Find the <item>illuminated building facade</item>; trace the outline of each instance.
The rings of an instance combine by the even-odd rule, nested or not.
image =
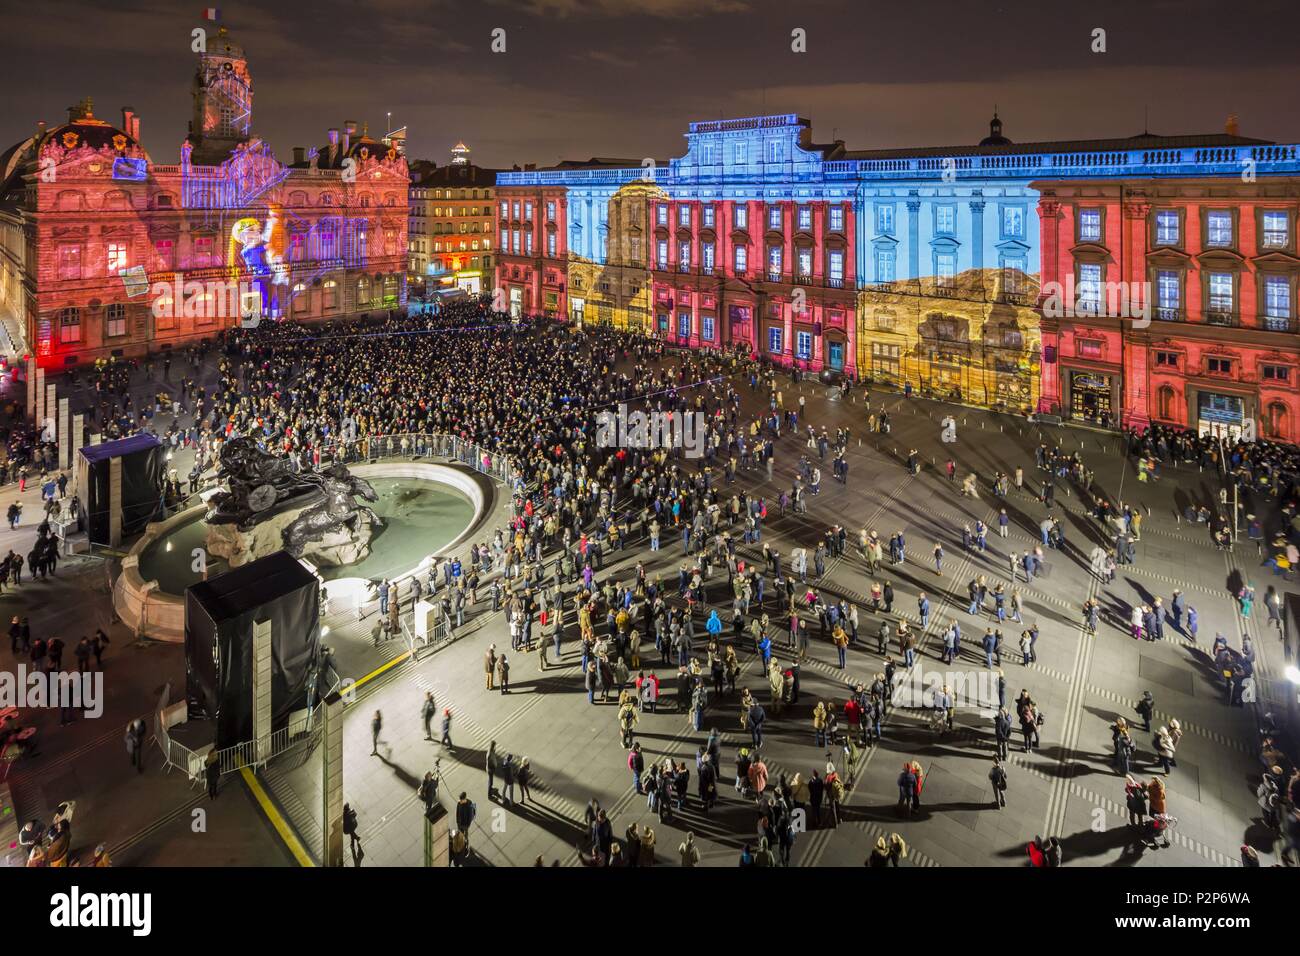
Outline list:
[[[492,289],[494,268],[494,220],[493,204],[497,171],[474,166],[468,162],[468,148],[458,143],[450,164],[439,167],[429,163],[412,164],[410,199],[408,277],[412,290],[424,294],[457,289],[475,294]]]
[[[498,237],[503,246],[497,279],[514,309],[652,329],[670,342],[691,346],[745,347],[778,363],[835,369],[887,385],[981,406],[1074,413],[1055,362],[1072,345],[1040,309],[1045,264],[1064,275],[1063,240],[1040,221],[1040,193],[1067,183],[1122,193],[1132,185],[1206,179],[1190,190],[1232,191],[1249,167],[1254,193],[1293,209],[1300,159],[1297,148],[1226,134],[1014,144],[995,114],[986,138],[972,146],[856,151],[812,141],[808,122],[791,114],[690,124],[685,155],[667,162],[602,160],[501,173],[498,177]],[[1261,309],[1294,309],[1294,285],[1253,280],[1243,286]],[[1269,247],[1238,271],[1287,272],[1286,250]],[[1155,374],[1187,411],[1203,400],[1172,384],[1167,367]],[[622,197],[636,183],[648,218],[642,228]],[[1107,408],[1129,408],[1134,423],[1152,416],[1115,392]],[[1267,385],[1252,406],[1267,416],[1270,396],[1297,383]],[[1196,251],[1198,268],[1229,253]],[[1121,254],[1117,248],[1076,249],[1080,256]],[[1179,249],[1154,249],[1155,262],[1170,262]],[[1119,387],[1079,375],[1080,388]],[[618,234],[619,261],[611,265],[610,242]],[[1267,382],[1282,382],[1271,361]],[[1201,296],[1198,277],[1187,279]]]
[[[349,124],[318,150],[294,149],[294,163],[283,165],[252,131],[252,79],[241,48],[223,27],[199,59],[193,86],[194,116],[177,165],[156,164],[140,139],[140,118],[126,108],[117,127],[95,116],[89,99],[70,109],[67,123],[37,133],[0,155],[0,238],[4,239],[5,298],[24,342],[43,366],[54,369],[116,355],[136,355],[180,345],[241,321],[284,318],[323,319],[404,303],[408,173],[404,158]]]
[[[1297,337],[1297,212],[1300,208],[1299,152],[1295,146],[1254,145],[1215,149],[1185,149],[1163,159],[1173,175],[1156,179],[1038,181],[1043,251],[1042,280],[1075,291],[1060,302],[1042,301],[1044,352],[1041,409],[1078,420],[1118,422],[1140,428],[1153,422],[1234,438],[1253,427],[1259,437],[1300,443],[1300,341]],[[1291,175],[1268,175],[1277,168]]]

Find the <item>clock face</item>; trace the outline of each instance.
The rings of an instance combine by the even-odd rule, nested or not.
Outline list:
[[[96,162],[94,163],[90,163],[88,166],[89,171],[93,173],[97,173],[101,171],[102,167],[102,164]]]

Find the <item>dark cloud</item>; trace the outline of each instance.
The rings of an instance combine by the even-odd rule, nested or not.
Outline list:
[[[894,6],[845,0],[499,0],[485,4],[434,0],[251,0],[221,6],[231,31],[246,47],[255,84],[254,127],[285,157],[291,146],[323,142],[325,129],[352,118],[381,133],[391,110],[394,125],[408,125],[412,154],[444,161],[457,139],[471,144],[476,161],[496,166],[603,155],[667,157],[681,153],[686,124],[694,119],[793,111],[812,120],[817,139],[838,135],[857,148],[974,142],[982,135],[995,101],[1016,141],[1140,132],[1147,111],[1153,132],[1216,131],[1234,111],[1245,133],[1289,142],[1300,139],[1300,102],[1294,95],[1294,42],[1300,9],[1292,0],[1237,0],[1228,15],[1220,0],[1094,0],[1085,6],[1014,0],[988,3],[948,0]],[[142,114],[145,144],[160,161],[174,161],[190,115],[191,29],[205,25],[193,9],[162,0],[44,0],[5,11],[9,47],[0,67],[7,105],[0,117],[0,148],[31,133],[37,120],[59,121],[66,106],[90,94],[100,115],[113,119],[125,104]],[[791,29],[806,30],[808,53],[791,52]],[[1090,52],[1093,29],[1106,29],[1107,53]],[[489,52],[494,29],[506,30],[507,52]]]

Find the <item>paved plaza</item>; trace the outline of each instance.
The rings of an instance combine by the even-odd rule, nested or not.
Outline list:
[[[839,821],[813,821],[795,842],[792,865],[861,866],[878,836],[901,833],[917,866],[1024,865],[1026,843],[1040,833],[1061,838],[1065,865],[1236,866],[1242,842],[1254,844],[1266,866],[1277,858],[1256,804],[1258,715],[1284,699],[1282,637],[1261,606],[1269,585],[1291,592],[1294,584],[1272,576],[1245,535],[1231,551],[1216,550],[1207,528],[1178,520],[1186,502],[1217,504],[1221,477],[1192,465],[1165,466],[1158,481],[1140,484],[1117,436],[880,393],[830,401],[823,385],[778,377],[788,407],[800,393],[807,398],[806,424],[851,430],[846,484],[826,476],[805,514],[777,516],[776,499],[793,481],[806,434],[781,433],[771,482],[760,470],[739,473],[734,488],[768,500],[763,541],[782,553],[808,548],[834,523],[847,529],[849,549],[811,583],[825,599],[843,598],[859,606],[860,634],[843,670],[813,619],[797,704],[768,719],[762,753],[772,776],[825,769],[827,750],[815,744],[811,714],[818,699],[843,707],[850,684],[884,669],[874,641],[882,615],[868,609],[872,581],[893,583],[893,623],[905,618],[921,636],[915,676],[958,673],[987,690],[979,638],[993,616],[968,614],[967,582],[980,574],[1011,587],[1007,555],[1034,547],[1044,513],[1032,450],[1043,441],[1081,454],[1101,491],[1144,512],[1136,566],[1120,566],[1113,584],[1101,584],[1089,569],[1089,551],[1102,540],[1099,525],[1057,479],[1057,504],[1068,545],[1046,552],[1046,572],[1029,584],[1020,576],[1025,625],[1038,625],[1037,662],[1021,664],[1016,623],[1003,624],[1007,705],[1026,688],[1045,714],[1040,749],[1025,755],[1013,736],[1006,810],[994,808],[988,776],[993,750],[992,698],[958,709],[951,732],[931,730],[925,709],[900,705],[888,712],[881,742],[864,753]],[[512,655],[510,694],[484,690],[482,659],[487,645],[511,646],[504,616],[479,601],[454,644],[416,661],[399,641],[373,645],[369,618],[340,613],[326,619],[341,674],[360,682],[345,722],[344,797],[358,813],[366,866],[420,865],[423,846],[418,782],[440,757],[445,804],[465,790],[479,807],[470,839],[471,864],[524,867],[539,859],[573,865],[588,841],[583,809],[593,797],[608,813],[617,837],[633,822],[655,828],[658,864],[676,865],[684,832],[694,832],[705,865],[735,865],[743,844],[757,845],[756,808],[733,789],[734,757],[749,741],[736,696],[712,697],[699,733],[674,703],[676,667],[660,666],[650,639],[643,642],[642,664],[661,673],[664,691],[659,713],[643,714],[635,732],[648,760],[684,759],[693,771],[687,805],[662,824],[634,788],[612,703],[589,705],[583,688],[575,616],[570,612],[562,660],[540,671],[536,652]],[[255,782],[228,775],[215,802],[160,766],[156,749],[143,775],[129,767],[121,737],[126,720],[152,710],[166,685],[177,700],[184,686],[184,652],[175,646],[136,641],[110,618],[105,558],[72,557],[55,577],[3,595],[5,614],[29,614],[37,637],[59,633],[69,645],[98,626],[115,642],[105,660],[108,703],[103,718],[60,729],[55,714],[39,714],[41,753],[15,767],[9,779],[21,817],[44,816],[62,799],[78,801],[77,847],[106,843],[118,865],[163,863],[287,865],[296,861],[280,830],[311,852],[320,844],[318,761],[313,757],[264,771]],[[1145,849],[1126,825],[1123,778],[1112,767],[1110,728],[1148,689],[1155,697],[1154,727],[1176,718],[1185,730],[1168,783],[1169,812],[1178,819],[1170,848]],[[1228,707],[1207,651],[1218,632],[1236,648],[1247,633],[1256,644],[1260,704]],[[638,561],[664,581],[672,604],[683,545],[666,530],[661,551],[651,554],[640,531],[627,549],[609,554],[597,580],[631,581]],[[1200,615],[1197,641],[1167,625],[1163,642],[1134,641],[1128,631],[1129,609],[1160,596],[1168,606],[1177,587]],[[533,800],[507,807],[488,797],[484,757],[490,742],[531,762]],[[718,805],[705,814],[695,797],[694,756],[712,727],[723,733]],[[855,543],[863,527],[907,536],[907,560],[872,576]],[[907,820],[898,817],[896,777],[903,763],[915,760],[926,771],[921,810]],[[453,749],[426,740],[419,712],[426,690],[453,713]],[[769,706],[761,664],[747,639],[736,642],[744,686]],[[961,623],[964,655],[950,666],[940,663],[941,633],[954,619]],[[499,491],[473,540],[488,540],[509,514],[509,496]],[[1026,487],[999,501],[987,492],[989,475],[1025,471]],[[991,527],[988,551],[963,550],[960,529],[980,519]],[[1134,774],[1147,779],[1161,771],[1139,726]],[[709,606],[730,611],[730,590],[724,568],[709,581]],[[1088,597],[1102,602],[1102,625],[1094,637],[1082,625],[1081,606]],[[783,618],[768,591],[778,661],[789,661]],[[1243,621],[1232,594],[1243,584],[1258,588],[1259,604]],[[889,435],[868,433],[867,404],[893,419]],[[0,549],[19,548],[31,527],[0,531]],[[377,755],[371,755],[370,718],[377,709],[385,716]],[[932,611],[922,636],[916,606],[918,592],[928,593]],[[962,496],[960,478],[979,473],[979,499]],[[957,442],[940,441],[940,419],[957,418]],[[751,415],[767,397],[738,383]],[[996,534],[999,506],[1012,517],[1008,537]],[[936,542],[947,552],[941,576],[929,556]],[[739,554],[762,565],[759,546],[738,545]],[[915,476],[905,466],[913,448],[923,464]],[[954,458],[958,481],[950,482],[942,466]],[[701,619],[694,656],[704,659]],[[30,514],[39,512],[38,495],[29,487]],[[203,830],[193,826],[195,809],[205,810]],[[140,379],[138,393],[159,390]]]

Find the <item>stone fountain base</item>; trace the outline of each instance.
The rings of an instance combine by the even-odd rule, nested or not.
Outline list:
[[[208,525],[205,545],[210,555],[222,559],[232,568],[236,567],[284,549],[282,533],[309,505],[277,514],[258,524],[248,531],[242,531],[232,524]],[[370,543],[379,527],[363,513],[357,513],[355,530],[339,528],[308,544],[301,557],[318,567],[344,567],[366,559],[370,553]]]

